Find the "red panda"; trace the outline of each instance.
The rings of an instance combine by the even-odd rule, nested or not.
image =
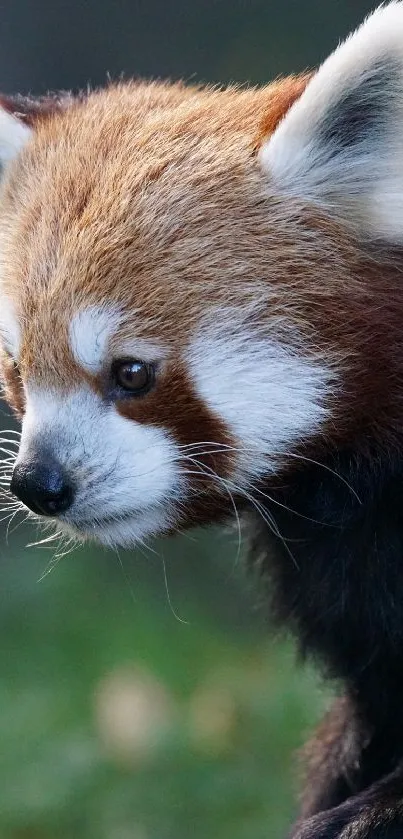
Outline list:
[[[80,96],[49,97],[41,101],[2,97],[0,115],[0,329],[5,396],[23,422],[21,441],[11,480],[11,491],[29,510],[73,534],[112,545],[132,545],[154,536],[224,519],[238,510],[254,521],[252,554],[269,586],[275,616],[295,630],[303,651],[317,656],[345,690],[309,750],[309,770],[301,817],[291,834],[294,839],[403,837],[403,281],[403,2],[393,2],[380,8],[313,73],[284,79],[261,89],[214,89],[162,83],[122,83]]]

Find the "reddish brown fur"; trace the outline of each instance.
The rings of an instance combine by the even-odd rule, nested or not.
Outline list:
[[[132,312],[137,312],[133,326],[137,335],[154,338],[156,326],[177,353],[155,389],[144,401],[117,405],[123,415],[171,428],[179,442],[210,440],[230,444],[228,432],[194,393],[178,357],[189,336],[188,329],[210,305],[231,303],[231,297],[249,299],[244,277],[260,276],[264,250],[273,249],[272,233],[266,222],[262,184],[253,153],[257,132],[268,131],[270,113],[272,128],[306,84],[307,77],[285,80],[262,90],[206,90],[166,84],[127,84],[96,93],[64,110],[57,101],[51,117],[48,106],[36,128],[36,136],[5,185],[3,205],[3,280],[6,292],[14,299],[26,323],[20,365],[23,379],[34,378],[66,388],[84,379],[97,386],[69,354],[68,324],[81,303],[116,301],[128,311],[127,332],[131,331]],[[227,455],[205,456],[205,461],[225,474]],[[21,408],[19,383],[15,376],[14,406]],[[8,371],[8,393],[11,397],[13,375]]]
[[[16,414],[20,419],[23,414],[25,402],[23,384],[17,367],[14,361],[2,351],[0,354],[0,366],[2,377],[3,390],[5,399],[11,406]]]
[[[26,324],[19,367],[24,381],[31,377],[66,388],[86,376],[69,353],[67,336],[70,319],[80,306],[99,302],[118,303],[128,314],[122,333],[154,339],[157,333],[172,350],[172,365],[177,364],[192,330],[214,306],[245,308],[250,301],[260,299],[262,322],[275,324],[284,317],[306,343],[306,351],[345,373],[349,404],[340,411],[338,393],[332,406],[332,424],[326,431],[335,439],[355,434],[362,428],[382,429],[382,435],[394,435],[400,419],[395,384],[400,373],[400,353],[391,364],[389,349],[391,338],[400,347],[400,309],[395,302],[401,280],[391,261],[383,262],[382,270],[339,223],[283,197],[279,200],[264,180],[255,156],[256,140],[272,130],[308,82],[308,75],[284,80],[259,90],[210,90],[158,83],[121,85],[97,92],[39,121],[34,137],[4,182],[1,216],[2,284]],[[179,429],[177,411],[170,399],[163,420],[185,440],[207,430],[205,421]],[[201,415],[199,403],[183,381],[188,416]],[[207,424],[218,439],[223,438],[216,419],[210,418]],[[171,373],[159,383],[161,388],[177,387]],[[147,419],[152,416],[153,395],[147,397]],[[146,417],[141,407],[135,407],[136,419]],[[372,347],[375,334],[379,347],[374,359]]]
[[[374,467],[374,492],[368,472],[363,469],[363,485],[369,499],[366,520],[348,478],[359,460],[392,463],[395,449],[401,446],[403,353],[400,255],[358,242],[349,229],[320,211],[278,193],[262,174],[255,150],[275,128],[291,105],[300,96],[310,76],[287,79],[260,90],[187,88],[181,85],[125,83],[56,109],[37,122],[34,136],[5,180],[0,221],[1,280],[25,327],[19,361],[22,380],[32,380],[67,391],[82,380],[104,393],[103,374],[94,379],[74,361],[67,336],[72,316],[91,303],[117,304],[124,313],[119,339],[160,337],[169,351],[155,387],[142,401],[117,401],[120,414],[139,423],[163,425],[180,444],[207,440],[232,444],[225,426],[196,394],[183,365],[184,349],[207,315],[219,321],[213,307],[233,308],[304,355],[322,360],[337,372],[337,384],[328,398],[331,418],[323,430],[300,450],[307,458],[302,466],[312,468],[305,486],[298,473],[298,448],[287,468],[293,473],[292,489],[313,502],[314,515],[321,503],[325,508],[323,521],[297,511],[294,519],[296,537],[277,540],[282,549],[288,542],[303,555],[305,566],[290,562],[289,548],[279,559],[278,586],[283,582],[283,613],[295,622],[299,618],[306,646],[312,645],[310,620],[314,620],[316,648],[320,647],[339,607],[340,619],[328,648],[337,664],[342,659],[362,690],[362,674],[373,665],[374,686],[363,696],[378,699],[381,673],[395,673],[389,666],[395,641],[387,623],[369,658],[361,639],[372,628],[364,609],[364,633],[355,623],[356,611],[361,609],[366,582],[355,573],[355,553],[381,582],[370,605],[377,606],[377,597],[390,597],[381,574],[390,572],[392,561],[388,553],[383,567],[378,555],[377,533],[372,567],[361,549],[361,533],[355,520],[340,527],[331,502],[338,498],[337,491],[324,489],[324,477],[339,478],[349,491],[343,499],[340,521],[344,523],[345,510],[356,505],[363,532],[371,533],[373,515],[395,502],[393,471],[378,469],[386,497],[378,501],[378,474]],[[348,701],[339,704],[312,748],[309,782],[316,790],[305,795],[304,816],[331,805],[329,789],[342,780],[347,789],[333,791],[333,805],[347,797],[349,774],[358,773],[370,730],[353,721]],[[181,526],[213,521],[227,511],[231,503],[200,473],[193,481],[188,510],[181,510]],[[3,362],[8,397],[20,413],[23,410],[21,382],[9,359]],[[323,531],[340,547],[346,530],[346,565],[322,557]],[[340,452],[349,465],[345,481],[331,465],[322,469],[321,454]],[[231,463],[227,454],[204,455],[204,464],[225,476]],[[283,473],[278,476],[281,493],[277,513],[292,514]],[[274,564],[273,539],[262,557]],[[347,620],[353,621],[351,635],[343,648]],[[351,575],[351,592],[339,574]],[[302,528],[318,526],[315,538]],[[383,654],[392,638],[390,661]],[[265,536],[273,537],[265,517]],[[278,490],[273,477],[267,489]]]
[[[301,95],[313,74],[308,73],[297,77],[293,76],[285,79],[275,88],[274,86],[272,99],[270,103],[270,107],[264,115],[259,127],[258,134],[256,140],[256,149],[259,149],[264,141],[272,134],[289,109]]]

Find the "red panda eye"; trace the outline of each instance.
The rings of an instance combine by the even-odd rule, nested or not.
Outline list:
[[[140,360],[130,359],[124,359],[115,361],[112,368],[113,383],[114,387],[127,393],[135,396],[144,394],[151,388],[154,382],[155,371],[153,365],[147,363]]]

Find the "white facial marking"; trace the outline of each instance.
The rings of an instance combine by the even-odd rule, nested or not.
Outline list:
[[[353,226],[362,235],[403,242],[403,2],[393,2],[379,8],[324,62],[261,151],[260,160],[269,181],[285,194],[317,203],[329,209]]]
[[[184,482],[177,465],[178,448],[168,432],[162,429],[137,423],[120,416],[113,405],[107,405],[89,388],[83,387],[67,395],[54,391],[28,387],[26,412],[23,422],[21,443],[18,460],[25,460],[32,451],[43,446],[63,466],[76,487],[76,494],[72,507],[63,515],[63,523],[73,528],[77,527],[82,534],[95,537],[108,544],[132,544],[172,526],[175,520],[172,502],[181,495]]]
[[[150,363],[166,358],[167,351],[161,342],[140,338],[126,337],[127,327],[124,326],[122,315],[116,307],[106,306],[91,306],[78,312],[72,319],[70,326],[70,342],[73,355],[78,364],[91,374],[95,374],[101,370],[108,353],[116,357],[125,357],[129,356]]]
[[[244,480],[274,471],[281,456],[298,443],[318,431],[329,416],[325,405],[334,377],[322,362],[315,362],[271,339],[242,330],[233,325],[226,333],[219,330],[207,329],[191,344],[188,355],[189,368],[198,393],[214,413],[224,421],[239,443],[238,475]]]
[[[183,502],[189,498],[189,478],[184,467],[184,452],[167,430],[127,419],[86,385],[68,394],[31,386],[26,387],[26,412],[23,420],[21,444],[17,461],[23,462],[43,448],[65,469],[76,491],[72,505],[57,521],[63,528],[85,537],[94,537],[108,545],[132,545],[150,536],[173,529],[178,522]],[[199,395],[216,415],[225,422],[235,441],[235,467],[229,481],[246,491],[259,477],[276,471],[292,452],[294,446],[320,431],[331,413],[326,403],[337,378],[323,362],[306,357],[299,344],[298,351],[238,322],[233,312],[220,312],[213,320],[215,326],[206,326],[190,344],[187,354],[188,369]]]
[[[88,372],[94,374],[101,370],[108,348],[109,342],[118,329],[121,321],[121,316],[116,308],[105,306],[91,306],[74,314],[70,326],[70,342],[73,355],[76,361]]]
[[[6,350],[17,361],[20,351],[21,335],[21,331],[15,307],[12,301],[8,297],[0,295],[0,337]]]
[[[164,360],[168,354],[168,348],[161,342],[143,338],[136,338],[126,339],[117,335],[111,344],[111,347],[114,357],[128,357],[137,359],[148,363],[152,363],[157,361]]]
[[[16,156],[27,142],[32,134],[32,130],[17,118],[0,107],[0,160],[1,164],[6,164]]]

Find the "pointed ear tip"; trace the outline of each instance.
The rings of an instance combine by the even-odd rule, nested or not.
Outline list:
[[[350,87],[358,90],[361,85],[369,92],[369,87],[376,78],[379,83],[383,75],[390,84],[390,88],[400,82],[402,101],[403,103],[403,0],[393,0],[387,4],[383,3],[365,18],[363,22],[343,40],[339,44],[329,55],[316,71],[305,75],[299,94],[290,99],[290,105],[263,139],[270,143],[273,136],[277,142],[276,131],[280,126],[282,138],[284,137],[283,125],[290,122],[288,116],[292,117],[291,122],[295,127],[294,114],[299,113],[301,123],[302,105],[311,112],[310,117],[315,125],[319,122],[331,103],[340,99]],[[311,132],[305,120],[305,125],[300,125],[303,134]],[[267,156],[263,148],[261,156],[263,161]],[[385,98],[387,98],[387,88],[385,88]]]
[[[397,50],[398,55],[403,57],[403,4],[402,0],[393,0],[393,2],[387,3],[383,3],[372,12],[368,14],[361,24],[341,43],[339,49],[355,41],[358,47],[358,42],[365,51],[368,47],[372,47],[375,52],[385,50]]]
[[[390,198],[399,186],[399,196],[403,194],[403,1],[396,0],[390,4],[381,6],[326,59],[289,110],[260,148],[259,159],[262,170],[276,189],[289,196],[320,205],[355,227],[360,234],[394,240],[403,240],[403,199],[393,206],[402,223],[394,221]]]

